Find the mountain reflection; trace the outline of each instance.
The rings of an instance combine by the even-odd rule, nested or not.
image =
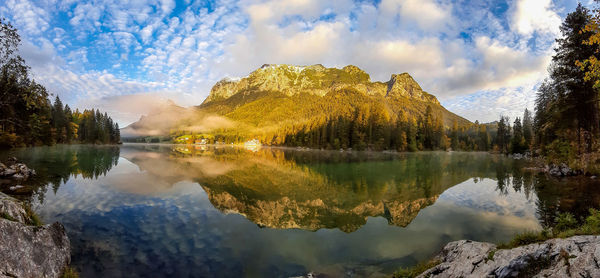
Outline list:
[[[122,152],[122,156],[137,165],[148,178],[135,180],[150,180],[164,184],[165,188],[184,180],[196,182],[201,185],[213,206],[225,213],[238,213],[260,226],[282,229],[296,228],[314,231],[323,228],[338,228],[345,232],[352,232],[366,224],[368,217],[384,216],[390,225],[405,227],[416,217],[420,210],[434,203],[445,190],[472,177],[487,178],[495,177],[498,167],[509,169],[514,161],[501,157],[490,158],[489,154],[477,153],[452,153],[400,154],[322,152],[264,148],[252,152],[242,149],[229,147],[215,148],[195,148],[191,146],[181,146],[169,147],[157,146],[135,146]],[[122,184],[126,185],[122,190],[132,192],[142,187],[127,179]]]
[[[476,182],[485,179],[497,180],[497,191],[500,196],[509,194],[509,187],[515,192],[522,192],[527,199],[536,198],[537,216],[542,227],[551,227],[557,213],[568,211],[578,216],[586,215],[587,209],[600,203],[600,195],[593,190],[598,183],[587,179],[554,180],[543,175],[522,170],[525,162],[485,153],[413,153],[401,154],[312,151],[290,149],[262,148],[250,151],[244,149],[226,146],[219,147],[154,145],[128,145],[124,147],[61,146],[48,148],[36,148],[14,154],[38,171],[38,176],[27,183],[29,191],[42,202],[48,185],[55,191],[72,176],[80,176],[87,179],[94,179],[107,174],[118,162],[120,156],[138,166],[138,171],[114,172],[105,178],[107,184],[118,191],[141,195],[156,195],[168,191],[178,182],[189,181],[198,183],[206,193],[212,206],[225,213],[238,213],[259,226],[280,229],[301,229],[314,231],[324,228],[337,228],[347,233],[355,231],[366,224],[368,217],[384,217],[390,225],[407,227],[422,209],[433,204],[444,191],[471,178]]]

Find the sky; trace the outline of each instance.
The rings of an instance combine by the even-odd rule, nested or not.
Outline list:
[[[512,1],[480,0],[471,1],[425,0],[215,0],[205,1],[183,0],[0,0],[0,17],[4,17],[18,29],[22,39],[21,54],[32,68],[34,78],[65,103],[77,108],[99,108],[107,113],[123,127],[170,100],[181,106],[199,105],[208,95],[212,86],[225,77],[244,77],[264,64],[322,65],[339,68],[350,64],[358,66],[370,74],[372,81],[388,81],[391,74],[406,72],[412,75],[424,90],[435,95],[446,108],[472,121],[490,122],[504,115],[514,118],[522,115],[524,108],[533,109],[536,90],[546,76],[556,38],[560,35],[559,27],[566,14],[574,10],[578,2],[571,0],[516,0]],[[583,0],[584,5],[591,7],[591,0]]]

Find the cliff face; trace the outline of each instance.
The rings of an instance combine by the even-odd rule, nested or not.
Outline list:
[[[323,96],[332,91],[350,87],[366,95],[374,96],[395,97],[404,97],[432,103],[440,105],[436,97],[423,91],[417,82],[407,73],[393,74],[388,82],[371,82],[369,74],[355,66],[349,65],[341,69],[333,68],[327,68],[319,64],[305,67],[288,65],[272,65],[266,64],[246,77],[239,79],[226,78],[220,81],[212,88],[209,97],[204,101],[204,105],[217,100],[223,100],[239,93],[243,94],[252,91],[277,91],[289,96],[305,93],[319,96]]]

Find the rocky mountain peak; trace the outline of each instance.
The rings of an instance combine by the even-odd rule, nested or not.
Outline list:
[[[403,97],[418,99],[434,103],[439,104],[439,102],[436,97],[425,92],[424,92],[420,86],[414,79],[411,75],[405,72],[400,74],[392,74],[390,79],[387,83],[386,97],[402,96]]]
[[[305,66],[300,66],[284,64],[265,64],[244,78],[226,78],[216,83],[209,96],[204,103],[212,101],[226,99],[240,92],[248,93],[252,91],[276,91],[290,96],[301,93],[307,93],[319,96],[323,96],[330,92],[343,88],[350,87],[368,95],[377,95],[387,97],[406,97],[440,104],[435,97],[424,92],[417,82],[407,73],[393,74],[387,83],[377,82],[371,82],[369,74],[358,67],[353,65],[347,65],[341,69],[335,68],[327,68],[320,64]]]
[[[419,84],[407,73],[403,73],[401,74],[392,74],[390,79],[388,82],[387,96],[394,95],[399,95],[412,97],[416,97],[421,98],[423,91]]]

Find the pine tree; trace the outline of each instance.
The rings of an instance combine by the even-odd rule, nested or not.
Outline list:
[[[525,109],[523,117],[523,124],[522,122],[523,128],[523,135],[527,149],[529,149],[531,146],[533,138],[533,121],[532,116],[528,109]]]
[[[505,116],[501,116],[500,120],[498,123],[498,127],[496,139],[496,142],[500,152],[503,153],[508,153],[511,136],[510,135],[510,129],[509,118]]]
[[[590,152],[594,141],[600,131],[600,120],[598,106],[597,93],[593,86],[595,81],[585,77],[585,72],[580,69],[580,62],[598,54],[594,45],[587,44],[593,33],[585,29],[591,18],[589,11],[579,3],[575,11],[567,15],[561,27],[562,37],[556,40],[558,45],[549,70],[550,75],[548,80],[540,87],[536,101],[536,108],[535,129],[538,134],[539,144],[543,146],[557,140],[576,142],[579,154],[584,151]]]
[[[513,127],[513,132],[511,141],[512,153],[522,153],[526,150],[525,141],[523,134],[523,130],[520,118],[517,117],[514,122]]]

